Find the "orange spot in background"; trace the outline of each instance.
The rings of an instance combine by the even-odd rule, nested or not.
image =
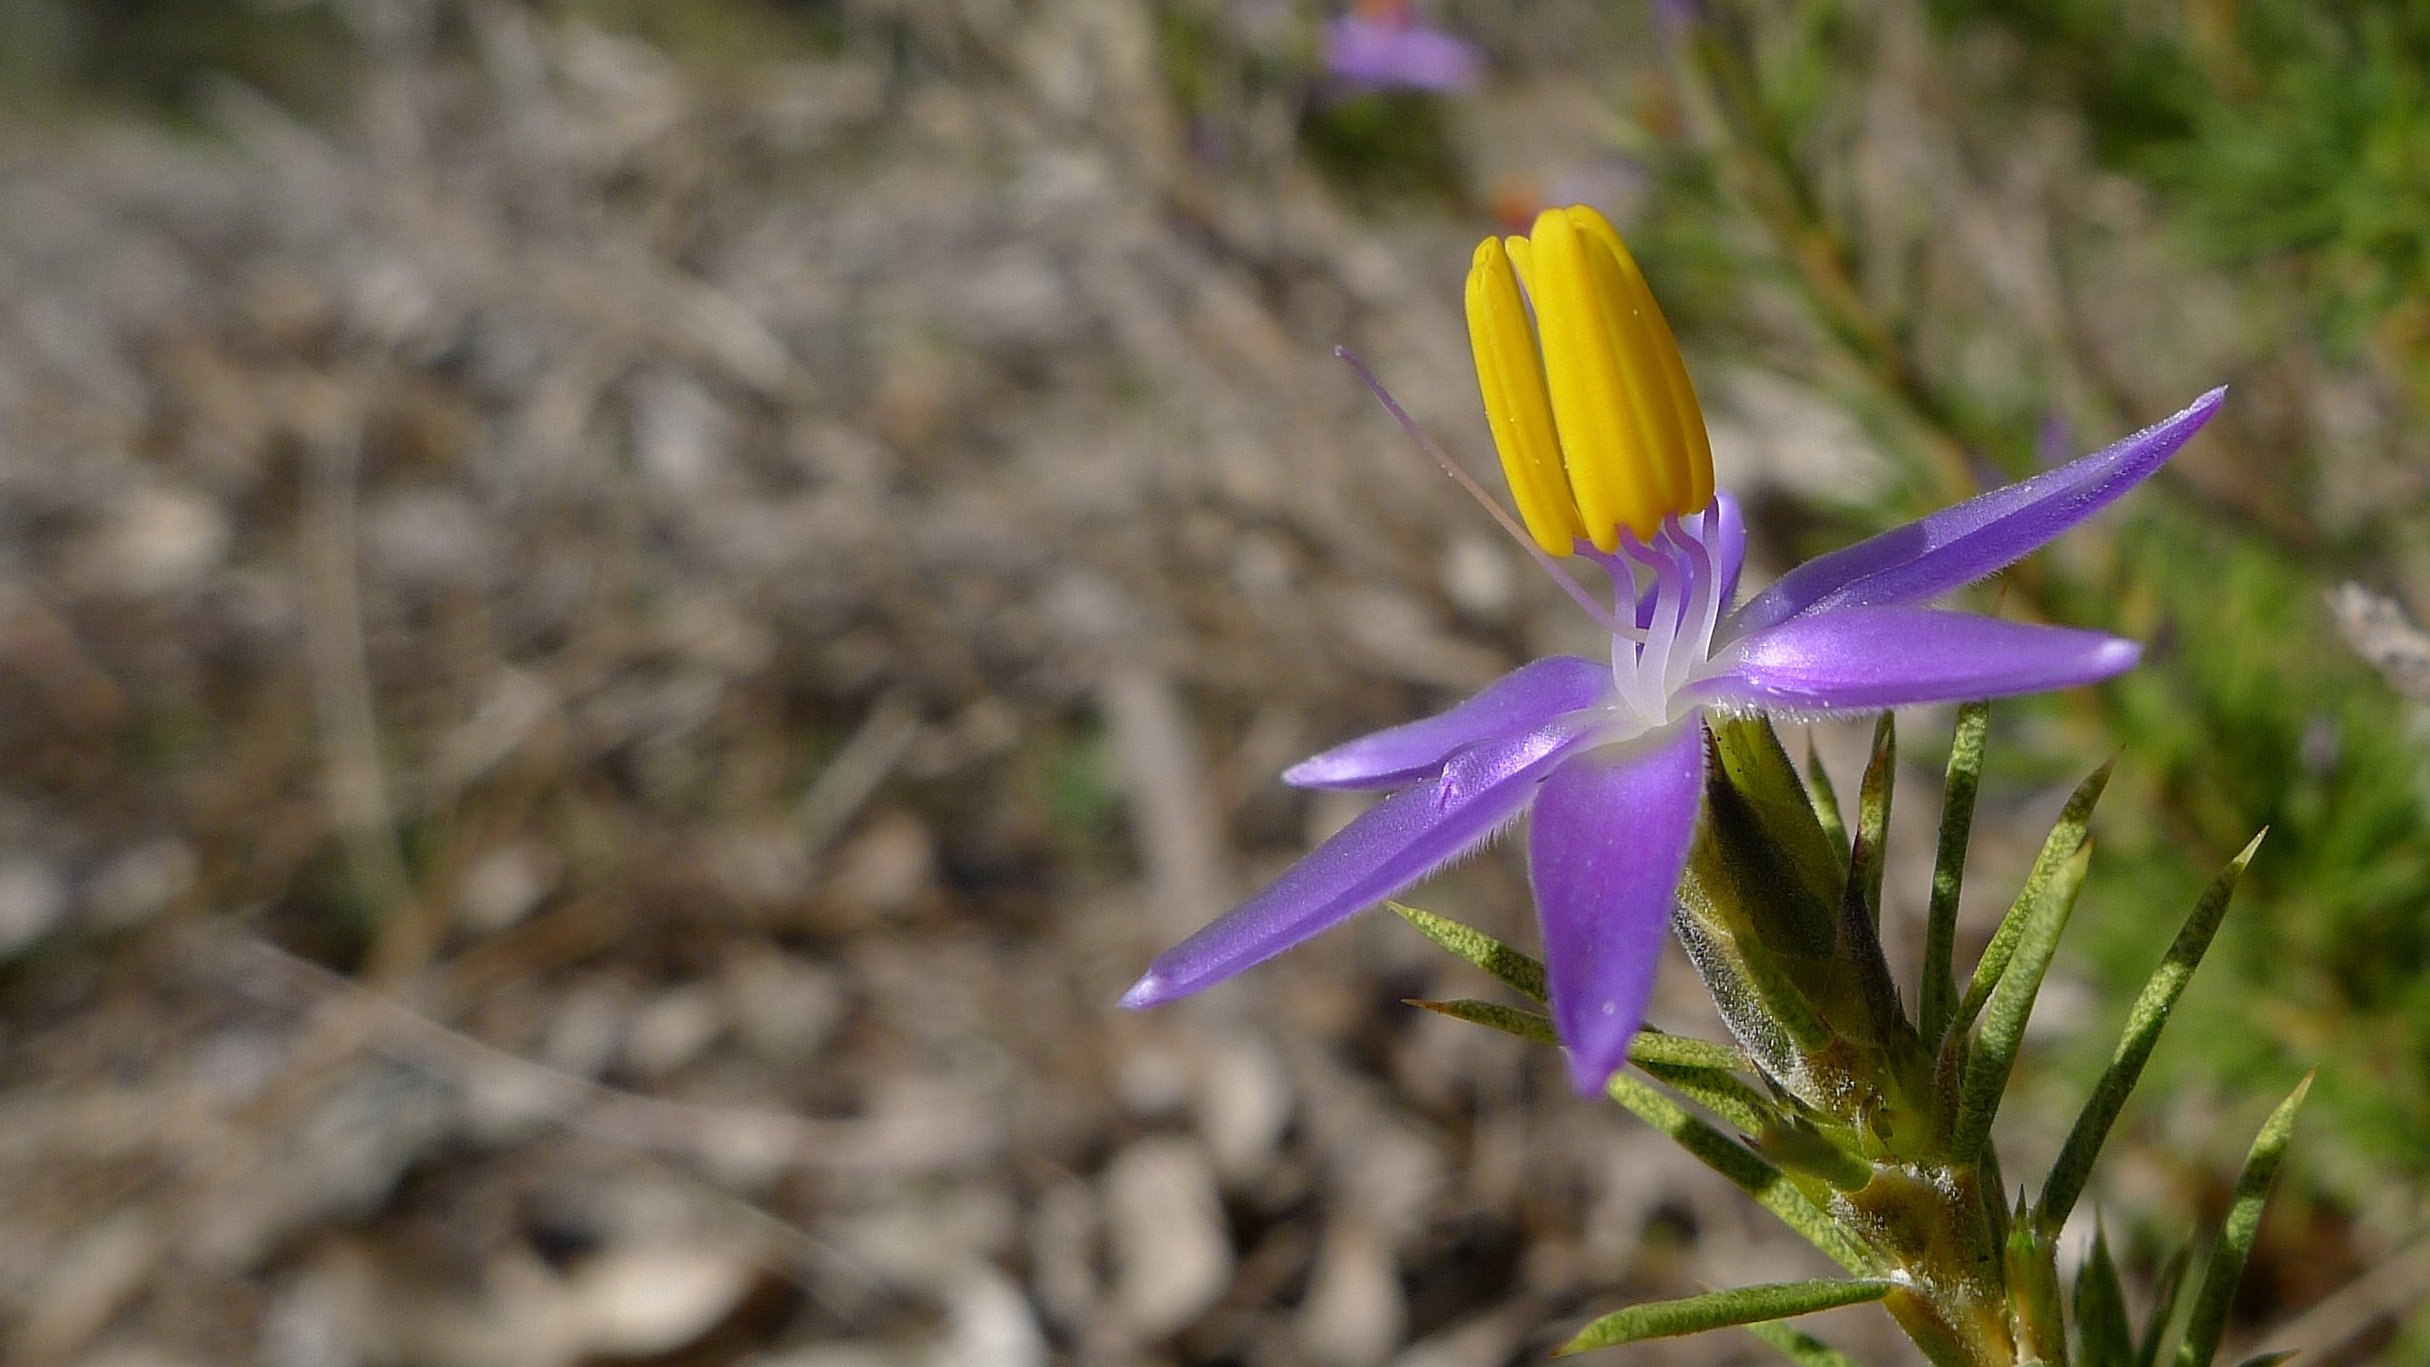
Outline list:
[[[1486,206],[1494,221],[1508,233],[1525,233],[1541,211],[1547,206],[1545,189],[1534,177],[1526,175],[1509,175],[1497,179],[1489,189]]]
[[[1407,26],[1413,19],[1409,0],[1354,0],[1354,12],[1360,18],[1373,22],[1398,26]]]

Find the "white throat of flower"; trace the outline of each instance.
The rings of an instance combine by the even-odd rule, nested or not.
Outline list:
[[[1706,540],[1718,528],[1718,510],[1693,517],[1694,530],[1675,516],[1667,518],[1649,545],[1627,535],[1615,555],[1579,548],[1611,574],[1618,610],[1612,627],[1613,716],[1632,736],[1681,721],[1693,705],[1682,700],[1686,689],[1717,671],[1713,639],[1723,611],[1723,572]]]

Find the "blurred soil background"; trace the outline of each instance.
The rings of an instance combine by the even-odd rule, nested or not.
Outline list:
[[[2161,481],[1977,599],[2150,640],[2148,666],[2107,689],[2002,708],[1966,907],[1979,946],[2069,784],[2122,746],[2091,884],[2002,1136],[2012,1174],[2047,1160],[2139,983],[2208,875],[2263,824],[2272,833],[2095,1194],[2140,1278],[2210,1216],[2264,1107],[2309,1066],[2323,1079],[2240,1304],[2236,1340],[2329,1362],[2430,1361],[2430,845],[2425,829],[2430,583],[2430,6],[2282,0],[1744,0],[1655,10],[1631,0],[1449,0],[1420,16],[1482,47],[1487,79],[1463,95],[1346,90],[1316,66],[1318,12],[1289,0],[93,0],[0,0],[0,1339],[10,1364],[1038,1366],[1048,1363],[1479,1367],[1538,1361],[1580,1317],[1632,1299],[1820,1271],[1817,1257],[1643,1126],[1567,1095],[1552,1057],[1399,1004],[1482,984],[1379,915],[1184,1006],[1128,1017],[1110,1004],[1152,954],[1282,867],[1356,809],[1275,781],[1304,752],[1442,706],[1534,652],[1598,649],[1592,629],[1405,440],[1328,352],[1348,344],[1476,471],[1491,467],[1457,309],[1473,241],[1549,202],[1595,202],[1632,237],[1679,330],[1768,570],[2117,436],[2229,381],[2229,407]],[[1918,938],[1946,716],[1909,717],[1890,906]],[[1530,943],[1522,872],[1501,852],[1441,878],[1419,899]],[[1763,1362],[1755,1341],[1719,1335],[1625,1349],[1645,1363]],[[1867,1308],[1817,1326],[1869,1365],[1913,1360]],[[1656,1020],[1716,1029],[1674,964]],[[1849,791],[1863,737],[1819,727],[1814,739]]]

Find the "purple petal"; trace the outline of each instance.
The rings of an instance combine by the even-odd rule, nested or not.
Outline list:
[[[1328,70],[1360,85],[1456,92],[1473,87],[1482,73],[1482,58],[1477,48],[1453,36],[1412,23],[1394,23],[1347,15],[1325,24],[1322,59]]]
[[[1452,756],[1436,778],[1385,799],[1356,819],[1247,902],[1157,958],[1121,1000],[1136,1010],[1197,992],[1285,950],[1413,884],[1482,842],[1527,807],[1544,775],[1579,742],[1577,728],[1554,723],[1517,736],[1481,742]]]
[[[2011,622],[1969,614],[1913,608],[1848,607],[1810,613],[1743,639],[1729,671],[1695,687],[1704,699],[1813,711],[1866,710],[1933,702],[1958,701],[2058,689],[2105,679],[2134,666],[2141,654],[2140,644],[2095,632]]]
[[[1997,489],[1795,568],[1746,605],[1727,629],[1739,635],[1774,625],[1806,612],[1845,606],[1887,606],[1922,601],[1985,576],[2017,560],[2091,516],[2159,468],[2209,419],[2224,398],[2225,387],[2208,392],[2173,417],[2057,470]]]
[[[1303,788],[1385,788],[1401,786],[1434,772],[1455,750],[1485,739],[1518,735],[1592,704],[1613,685],[1609,666],[1573,657],[1554,656],[1523,665],[1444,714],[1365,735],[1287,768],[1281,776],[1286,783]]]
[[[1568,1053],[1572,1083],[1581,1094],[1595,1094],[1625,1058],[1629,1040],[1642,1023],[1679,880],[1690,846],[1700,805],[1704,754],[1701,724],[1689,724],[1660,739],[1657,749],[1637,749],[1616,759],[1594,751],[1567,758],[1545,782],[1534,811],[1529,840],[1530,871],[1544,936],[1553,1017]]]

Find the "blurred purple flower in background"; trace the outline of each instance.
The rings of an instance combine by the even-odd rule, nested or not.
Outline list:
[[[1419,24],[1405,0],[1369,0],[1352,13],[1329,21],[1324,26],[1321,57],[1327,71],[1355,85],[1374,88],[1402,88],[1454,93],[1472,88],[1482,76],[1483,56],[1475,46],[1448,33]]]
[[[1625,246],[1598,213],[1577,207],[1545,211],[1529,236],[1481,243],[1469,283],[1469,319],[1487,415],[1533,552],[1613,634],[1610,662],[1555,656],[1526,664],[1447,713],[1352,740],[1285,771],[1295,787],[1396,790],[1245,903],[1158,958],[1122,1001],[1135,1009],[1174,1000],[1223,980],[1410,886],[1483,843],[1533,807],[1528,859],[1545,946],[1553,1015],[1579,1091],[1599,1091],[1643,1020],[1660,946],[1703,802],[1705,708],[1823,716],[2050,690],[2104,679],[2134,665],[2141,647],[2103,634],[1930,609],[1925,602],[1999,570],[2077,525],[2158,469],[2214,412],[2225,391],[2213,390],[2170,419],[2070,465],[1988,493],[1798,567],[1732,611],[1746,538],[1736,501],[1714,491],[1702,415],[1667,326]],[[1610,576],[1612,607],[1592,601],[1550,562],[1584,556]]]

